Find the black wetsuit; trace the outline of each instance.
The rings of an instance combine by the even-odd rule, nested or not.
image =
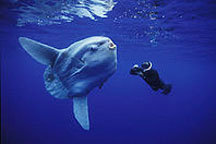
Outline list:
[[[163,89],[165,86],[165,85],[162,80],[161,80],[157,71],[153,69],[152,69],[150,70],[149,70],[145,72],[143,72],[143,75],[139,75],[151,86],[151,88],[156,91],[159,89]]]
[[[130,71],[130,74],[134,75],[138,75],[143,78],[150,87],[155,91],[160,90],[158,89],[162,89],[164,91],[161,93],[165,94],[168,94],[171,90],[171,85],[169,84],[166,85],[160,78],[158,72],[156,70],[152,69],[149,70],[144,72],[142,68],[138,67],[134,68],[133,67]]]

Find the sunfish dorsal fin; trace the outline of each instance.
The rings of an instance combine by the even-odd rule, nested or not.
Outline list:
[[[79,97],[73,97],[73,109],[75,117],[79,123],[81,125],[83,129],[88,130],[89,130],[90,126],[89,125],[88,107],[87,100],[87,96],[83,96]]]
[[[49,46],[33,40],[28,38],[22,37],[20,37],[19,40],[20,43],[23,48],[36,60],[42,64],[47,65],[52,65],[55,61],[55,60],[58,55],[60,50],[54,48]]]

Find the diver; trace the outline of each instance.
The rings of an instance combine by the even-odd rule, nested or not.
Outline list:
[[[172,85],[170,84],[165,84],[160,78],[158,72],[154,69],[152,69],[152,63],[149,61],[142,63],[140,68],[136,63],[130,71],[130,74],[133,75],[138,75],[144,79],[149,86],[150,84],[150,86],[154,91],[158,91],[159,89],[163,90],[162,93],[163,94],[167,95],[168,94],[169,94],[172,88]]]

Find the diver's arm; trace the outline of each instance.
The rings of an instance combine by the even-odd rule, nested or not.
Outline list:
[[[135,71],[131,69],[130,72],[131,75],[140,75],[143,74],[139,71]]]
[[[145,73],[143,72],[139,75],[144,79],[146,79]]]

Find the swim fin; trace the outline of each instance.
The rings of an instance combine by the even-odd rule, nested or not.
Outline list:
[[[169,94],[171,92],[172,86],[171,84],[167,84],[166,86],[165,84],[164,91],[161,93],[166,95]]]

